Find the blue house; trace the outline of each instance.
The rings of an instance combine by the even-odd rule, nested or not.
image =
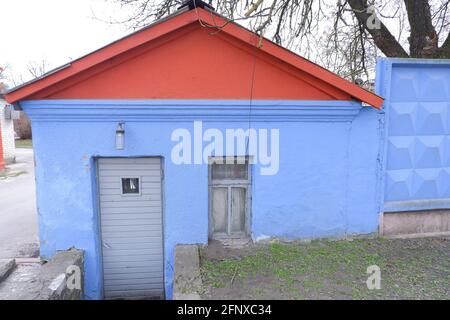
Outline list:
[[[50,257],[56,252],[73,246],[85,250],[85,295],[90,299],[154,296],[171,298],[174,248],[177,244],[208,243],[209,239],[229,240],[248,239],[255,241],[272,237],[291,239],[340,236],[377,232],[386,192],[392,212],[412,199],[402,198],[401,173],[389,166],[389,179],[383,179],[386,171],[385,138],[383,99],[233,23],[216,30],[227,21],[206,6],[191,10],[184,8],[167,18],[70,63],[9,92],[5,98],[26,112],[32,121],[36,168],[36,183],[42,257]],[[394,73],[393,63],[385,61],[379,72],[387,79]],[[414,203],[407,210],[420,208],[421,203]]]

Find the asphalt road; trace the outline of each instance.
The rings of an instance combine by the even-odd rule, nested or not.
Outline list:
[[[38,229],[35,190],[33,149],[17,148],[16,153],[17,163],[8,166],[9,172],[9,176],[5,179],[0,177],[0,258],[25,257],[35,256],[38,245]],[[14,173],[19,175],[14,177]]]

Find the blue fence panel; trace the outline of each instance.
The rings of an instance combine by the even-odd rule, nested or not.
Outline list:
[[[384,211],[424,209],[430,209],[440,207],[450,207],[450,60],[419,60],[383,59],[379,70],[383,75],[380,84],[384,89],[381,93],[385,96],[386,124],[385,139],[386,147],[384,187]]]

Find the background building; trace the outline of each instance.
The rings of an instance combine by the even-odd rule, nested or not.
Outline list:
[[[11,105],[7,104],[4,98],[2,93],[0,93],[0,127],[2,140],[3,152],[3,157],[6,164],[11,163],[15,161],[15,139],[13,118],[16,116]]]

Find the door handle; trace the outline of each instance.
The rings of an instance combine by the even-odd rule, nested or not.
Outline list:
[[[108,243],[104,242],[103,243],[103,247],[109,249],[111,249],[111,247]]]

